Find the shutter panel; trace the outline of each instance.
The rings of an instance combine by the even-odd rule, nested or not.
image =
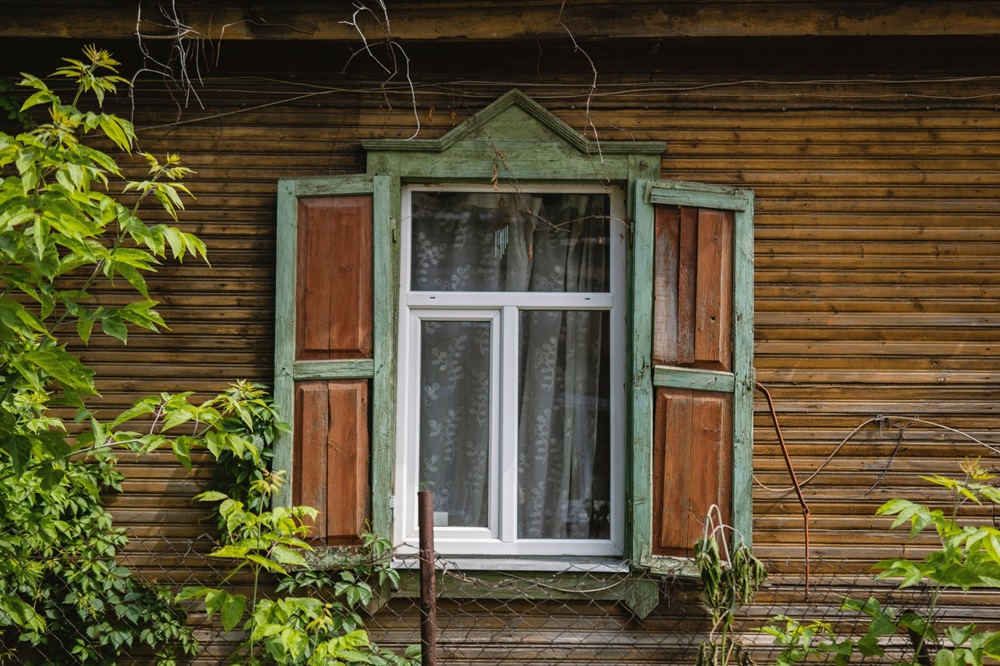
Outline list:
[[[298,201],[296,301],[297,324],[296,339],[296,360],[353,359],[372,358],[372,204],[370,196],[304,198]]]
[[[655,391],[653,463],[653,520],[652,555],[692,556],[692,545],[702,534],[703,523],[712,505],[719,505],[724,522],[731,524],[732,465],[732,394],[657,387]]]
[[[633,421],[633,559],[654,568],[676,568],[666,557],[689,556],[711,505],[718,505],[725,521],[737,529],[743,542],[750,543],[750,481],[753,383],[752,362],[752,193],[739,190],[694,184],[639,181],[635,201],[635,246],[633,319],[635,326]]]
[[[729,371],[732,367],[732,244],[733,212],[693,208],[691,206],[655,206],[654,251],[654,299],[653,360],[656,365],[712,369]]]
[[[283,436],[276,447],[274,468],[287,470],[288,478],[277,501],[283,504],[306,504],[320,511],[310,530],[310,538],[332,545],[354,545],[371,520],[372,423],[370,398],[376,391],[376,292],[385,287],[375,284],[377,235],[374,210],[377,190],[384,199],[388,190],[378,177],[354,176],[311,180],[283,181],[279,184],[276,331],[275,397],[283,417],[293,425],[291,436]]]
[[[295,410],[293,467],[295,482],[292,494],[292,504],[304,504],[318,508],[319,514],[313,522],[311,535],[315,538],[325,540],[328,545],[350,545],[356,543],[358,535],[365,529],[369,516],[368,508],[370,495],[369,470],[368,380],[332,380],[297,382],[295,392]]]

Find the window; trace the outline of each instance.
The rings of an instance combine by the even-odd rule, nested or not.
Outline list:
[[[624,513],[625,231],[623,195],[616,189],[548,186],[525,188],[407,188],[403,189],[399,334],[399,383],[395,497],[397,542],[416,543],[417,529],[415,498],[418,488],[435,491],[436,547],[449,554],[623,555]]]
[[[732,188],[657,181],[664,143],[601,141],[600,150],[523,94],[512,91],[440,139],[366,142],[369,174],[281,181],[278,192],[275,395],[294,432],[278,442],[274,465],[290,474],[279,502],[309,503],[321,509],[313,536],[332,545],[350,543],[367,527],[405,544],[416,532],[415,493],[422,487],[434,490],[437,549],[450,555],[494,555],[509,567],[513,557],[612,557],[655,570],[671,568],[674,556],[687,557],[709,505],[717,504],[749,544],[752,420],[753,194]]]

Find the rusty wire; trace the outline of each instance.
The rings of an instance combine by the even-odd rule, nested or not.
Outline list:
[[[775,431],[793,487],[802,510],[804,525],[804,556],[805,578],[804,596],[807,601],[810,593],[810,536],[809,527],[810,509],[804,497],[793,466],[780,426],[772,398],[767,388],[758,381],[755,387],[765,396],[774,426]]]

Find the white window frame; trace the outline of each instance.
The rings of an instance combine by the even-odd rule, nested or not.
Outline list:
[[[487,528],[435,527],[435,549],[448,556],[538,556],[569,560],[580,557],[623,557],[625,547],[626,383],[626,312],[628,308],[625,194],[620,188],[594,185],[539,184],[516,187],[485,185],[405,185],[401,191],[402,224],[401,229],[397,407],[397,437],[394,500],[394,543],[405,551],[418,547],[417,498],[419,471],[419,412],[420,322],[424,320],[472,320],[492,322],[491,366],[496,374],[491,379],[491,403],[503,416],[491,420],[489,515]],[[517,529],[517,475],[517,420],[518,312],[530,310],[607,310],[610,314],[610,476],[610,534],[608,539],[517,539]],[[606,194],[610,203],[610,290],[605,293],[476,292],[411,292],[411,223],[412,193],[416,191],[465,192],[500,192]]]

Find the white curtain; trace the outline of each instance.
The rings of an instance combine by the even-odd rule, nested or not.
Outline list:
[[[599,311],[521,310],[519,324],[518,509],[518,538],[607,538],[609,534],[608,357],[608,313]],[[413,249],[411,287],[414,291],[515,292],[607,292],[608,206],[605,194],[443,193],[418,192],[414,194],[412,226]],[[490,483],[496,483],[496,470],[488,469],[490,337],[487,322],[427,320],[421,327],[420,486],[435,491],[435,510],[446,514],[448,525],[486,526]]]

